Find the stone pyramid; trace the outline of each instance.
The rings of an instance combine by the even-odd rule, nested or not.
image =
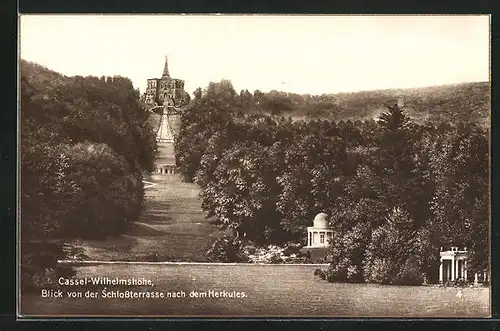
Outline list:
[[[172,127],[170,123],[168,114],[164,113],[161,118],[161,120],[157,136],[157,141],[162,142],[166,142],[173,143],[174,141],[174,133]]]

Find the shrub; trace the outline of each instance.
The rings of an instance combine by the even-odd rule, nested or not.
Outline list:
[[[393,284],[412,285],[422,285],[425,279],[425,275],[421,268],[421,267],[416,256],[410,256],[404,263]]]
[[[298,257],[304,255],[300,252],[301,244],[289,243],[284,247],[283,253],[285,256],[289,256],[293,254]]]
[[[314,273],[314,275],[319,277],[320,279],[324,280],[326,279],[326,275],[325,272],[324,272],[320,269],[316,269]]]
[[[77,273],[69,266],[56,263],[59,260],[70,258],[79,260],[86,257],[83,253],[82,249],[71,245],[58,242],[41,242],[31,242],[23,243],[21,253],[21,276],[21,288],[23,292],[31,292],[37,290],[42,287],[45,288],[53,288],[57,286],[57,279],[60,277],[68,278],[73,276]]]
[[[338,230],[342,234],[335,237],[331,244],[327,257],[331,264],[328,271],[330,281],[355,282],[364,282],[362,263],[366,249],[367,243],[369,241],[371,233],[369,224],[365,222],[360,222],[354,226]]]
[[[338,263],[334,263],[330,264],[327,270],[326,274],[326,278],[328,282],[344,282],[347,280],[348,260],[344,259]]]
[[[257,252],[257,248],[252,244],[247,244],[242,248],[243,252],[246,256],[254,254]]]
[[[387,216],[386,223],[375,230],[372,235],[371,242],[366,251],[363,265],[365,280],[369,282],[373,282],[383,284],[401,284],[409,285],[422,284],[424,280],[424,270],[420,255],[419,238],[419,233],[413,230],[413,221],[405,210],[396,207]]]
[[[283,263],[283,260],[280,254],[276,252],[275,252],[273,253],[272,253],[268,260],[268,263],[275,264]]]
[[[362,282],[364,281],[363,277],[362,270],[358,265],[352,265],[347,268],[347,281],[353,283],[357,283]]]
[[[211,261],[218,262],[246,262],[249,260],[243,252],[243,245],[242,241],[232,236],[228,235],[224,235],[217,238],[214,242],[211,247],[206,254],[207,258]]]

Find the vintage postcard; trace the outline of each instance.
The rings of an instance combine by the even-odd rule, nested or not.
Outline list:
[[[489,15],[375,16],[353,15],[20,15],[19,20],[19,129],[18,318],[98,317],[253,318],[434,317],[476,318],[491,316],[490,301],[490,19]]]

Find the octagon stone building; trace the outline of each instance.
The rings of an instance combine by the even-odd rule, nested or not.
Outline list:
[[[147,80],[147,87],[145,92],[141,97],[142,101],[149,105],[160,105],[175,106],[181,104],[186,101],[189,96],[184,89],[184,82],[183,80],[170,77],[167,57],[165,57],[165,62],[163,72],[161,78],[151,78]]]

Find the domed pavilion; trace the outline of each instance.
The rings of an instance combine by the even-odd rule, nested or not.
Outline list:
[[[329,226],[329,216],[325,213],[320,213],[315,216],[313,222],[313,226],[307,228],[308,235],[307,248],[322,247],[328,247],[330,241],[333,237],[333,230]]]
[[[313,226],[307,227],[307,245],[302,248],[301,252],[310,256],[313,262],[324,263],[325,261],[324,259],[328,251],[330,242],[333,238],[333,231],[329,225],[329,216],[325,213],[320,213],[315,216],[313,222]]]

